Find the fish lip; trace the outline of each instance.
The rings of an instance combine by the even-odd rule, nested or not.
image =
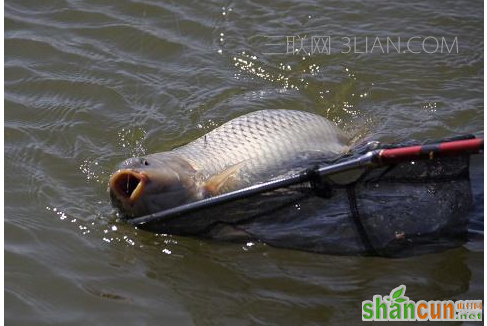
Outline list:
[[[148,180],[147,176],[143,173],[137,172],[133,170],[129,169],[120,169],[113,174],[110,178],[109,183],[109,187],[111,191],[113,191],[117,198],[123,202],[133,205],[136,200],[141,196],[146,185]],[[129,195],[121,188],[126,179],[128,184],[131,177],[137,179],[137,184],[133,190],[131,191]]]

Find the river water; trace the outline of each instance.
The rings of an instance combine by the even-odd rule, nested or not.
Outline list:
[[[402,283],[407,286],[406,295],[415,300],[483,299],[483,235],[472,231],[467,245],[444,252],[400,259],[329,256],[275,248],[259,243],[228,243],[147,233],[117,220],[106,191],[108,178],[117,163],[130,156],[163,151],[188,142],[236,116],[259,109],[277,108],[303,110],[323,115],[360,140],[398,141],[435,139],[468,133],[483,134],[483,1],[341,1],[257,2],[249,0],[228,2],[169,1],[47,0],[6,0],[5,7],[5,318],[7,325],[97,324],[148,325],[287,325],[361,322],[361,300],[370,300],[374,294],[385,295]],[[472,230],[483,230],[483,157],[475,157],[471,163],[475,208],[470,217]],[[400,52],[386,46],[388,38],[397,45],[401,39]]]

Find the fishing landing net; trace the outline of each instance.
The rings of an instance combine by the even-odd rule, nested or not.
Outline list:
[[[461,245],[467,240],[468,211],[472,208],[472,195],[469,177],[469,154],[411,161],[375,168],[361,168],[327,177],[317,177],[307,181],[224,203],[200,208],[194,211],[170,214],[158,219],[136,226],[153,232],[216,239],[228,241],[244,241],[257,240],[273,246],[330,254],[350,254],[392,256],[400,256],[438,251]],[[396,148],[420,144],[413,142],[392,145],[371,143],[357,147],[348,154],[322,164],[333,164],[359,156],[373,149]],[[460,139],[473,137],[467,136]]]

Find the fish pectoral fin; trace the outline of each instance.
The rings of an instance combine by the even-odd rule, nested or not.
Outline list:
[[[222,188],[227,187],[231,188],[232,184],[234,184],[237,180],[233,178],[238,171],[239,171],[246,161],[241,162],[229,167],[220,173],[211,177],[204,182],[204,189],[207,194],[213,196],[218,194],[221,192]]]

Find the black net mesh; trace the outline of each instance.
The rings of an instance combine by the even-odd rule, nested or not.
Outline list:
[[[471,209],[472,197],[469,176],[469,156],[456,156],[424,161],[407,162],[381,168],[354,170],[327,178],[322,178],[288,187],[183,214],[167,217],[140,226],[153,232],[236,241],[258,240],[274,246],[331,254],[364,254],[388,256],[397,256],[430,252],[461,245],[465,242],[467,234],[467,212]],[[335,162],[345,160],[369,150],[371,146],[363,146],[345,157],[338,158]],[[400,146],[383,145],[379,148]]]

